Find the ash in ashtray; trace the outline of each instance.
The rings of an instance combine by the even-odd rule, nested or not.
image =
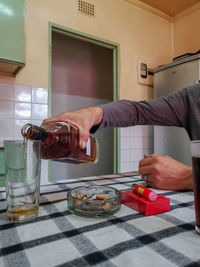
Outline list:
[[[109,212],[107,213],[113,213],[120,208],[121,202],[120,192],[117,190],[113,188],[104,186],[91,186],[89,187],[82,187],[75,189],[69,191],[68,196],[68,205],[70,210],[80,214],[85,212],[88,213],[95,213],[93,214]],[[82,214],[83,216],[86,214]]]

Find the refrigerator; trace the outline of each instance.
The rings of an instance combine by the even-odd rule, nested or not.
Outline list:
[[[160,66],[154,70],[154,98],[156,99],[169,94],[177,91],[183,88],[200,82],[200,54],[195,54],[197,55],[188,56],[175,60],[169,64]],[[177,127],[159,126],[154,126],[154,153],[171,156],[173,158],[187,165],[191,165],[190,140],[188,135],[185,129]]]

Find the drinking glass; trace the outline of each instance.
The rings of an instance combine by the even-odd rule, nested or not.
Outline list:
[[[4,141],[5,160],[6,172],[6,194],[7,214],[10,220],[14,222],[18,222],[27,221],[37,217],[39,208],[40,181],[41,166],[40,147],[40,141],[36,140],[10,140],[8,141]]]
[[[196,141],[191,141],[191,147],[192,165],[193,175],[194,191],[195,209],[196,223],[195,227],[196,231],[200,234],[200,140],[194,140]]]

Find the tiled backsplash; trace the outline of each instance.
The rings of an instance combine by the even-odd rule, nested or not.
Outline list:
[[[120,166],[121,172],[124,172],[137,171],[139,162],[144,156],[144,154],[149,154],[153,153],[153,127],[151,126],[131,126],[133,127],[121,128],[120,131]]]
[[[3,143],[4,140],[11,140],[22,139],[21,130],[22,126],[27,123],[32,123],[38,125],[42,123],[43,119],[47,118],[48,114],[48,89],[29,86],[19,85],[7,83],[0,83],[0,138],[0,143]],[[48,161],[42,161],[42,181],[47,181],[47,177]]]
[[[21,132],[21,127],[25,124],[30,122],[35,124],[40,125],[43,119],[47,118],[48,106],[48,89],[29,86],[16,85],[12,84],[4,83],[0,83],[0,121],[1,125],[0,130],[0,141],[7,139],[22,139]]]

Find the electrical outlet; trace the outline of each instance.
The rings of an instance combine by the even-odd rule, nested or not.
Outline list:
[[[137,79],[139,84],[141,84],[153,87],[154,76],[152,75],[154,74],[153,71],[156,67],[157,66],[155,60],[143,58],[138,57],[137,60]]]

